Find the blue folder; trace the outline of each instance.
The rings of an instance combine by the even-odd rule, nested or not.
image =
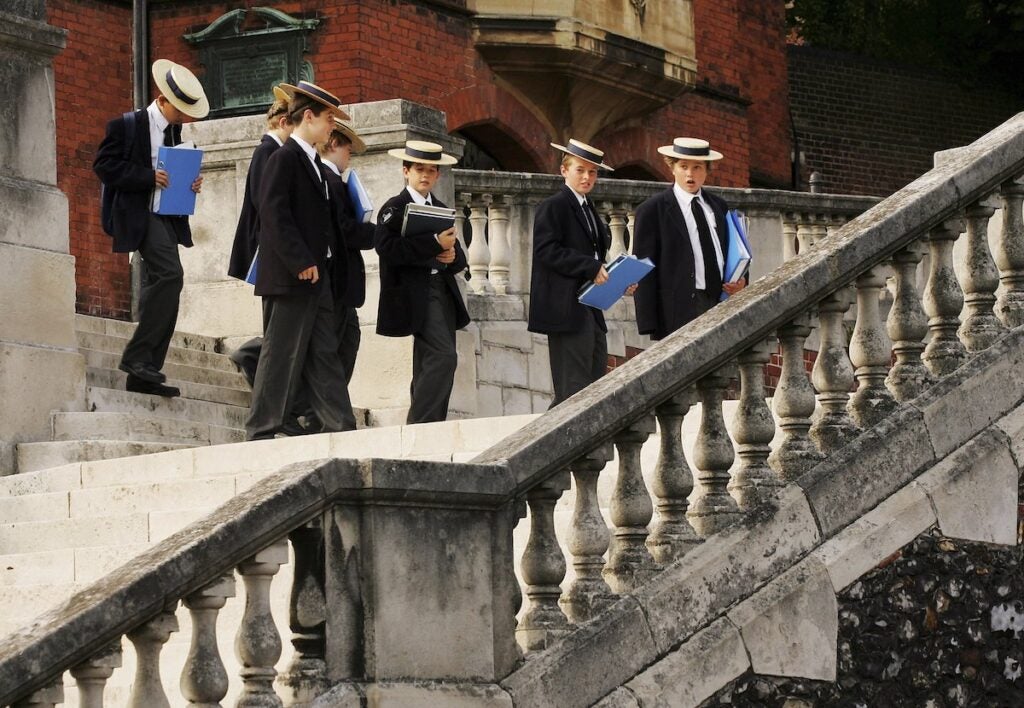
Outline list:
[[[752,258],[752,252],[742,224],[742,217],[735,211],[728,211],[726,220],[728,229],[728,242],[723,271],[723,281],[729,283],[738,281],[746,271]],[[720,302],[725,300],[730,296],[723,291],[720,298]]]
[[[607,282],[601,286],[591,283],[581,288],[578,298],[580,303],[602,310],[607,310],[621,298],[629,286],[638,282],[653,270],[655,266],[648,258],[638,259],[634,256],[627,254],[620,254],[606,268],[609,277]]]
[[[195,213],[196,194],[191,190],[191,185],[199,175],[203,152],[198,149],[178,146],[174,147],[160,146],[158,154],[158,168],[168,172],[171,186],[161,190],[160,203],[156,213],[162,215],[182,215],[189,216]]]
[[[347,189],[355,210],[356,220],[360,223],[370,223],[374,212],[374,208],[369,196],[354,170],[349,170],[347,181]]]
[[[245,282],[252,285],[255,285],[258,271],[258,246],[254,254],[254,256],[245,278]]]

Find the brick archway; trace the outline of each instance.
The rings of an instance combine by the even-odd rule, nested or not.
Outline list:
[[[609,177],[618,177],[621,168],[627,179],[644,179],[656,181],[671,180],[671,173],[657,153],[657,148],[661,143],[653,130],[633,127],[599,135],[594,142],[604,150],[610,164],[618,168]]]
[[[510,171],[543,172],[554,162],[547,148],[551,135],[541,121],[511,94],[493,85],[485,86],[476,85],[459,91],[446,98],[443,105],[447,115],[449,132],[458,131],[470,138],[500,162],[503,168]]]

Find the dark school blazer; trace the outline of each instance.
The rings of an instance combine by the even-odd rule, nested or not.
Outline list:
[[[365,266],[361,251],[373,248],[375,224],[355,221],[355,209],[347,186],[341,178],[328,167],[326,172],[331,189],[331,196],[339,227],[339,232],[342,243],[338,246],[346,251],[345,261],[347,269],[343,279],[347,286],[344,292],[338,295],[338,303],[346,307],[361,307],[365,301]]]
[[[577,299],[580,287],[594,279],[604,263],[611,240],[609,228],[600,217],[595,216],[599,232],[597,245],[593,241],[581,207],[576,196],[569,187],[563,186],[557,192],[540,203],[536,211],[533,232],[533,255],[528,331],[545,334],[577,331],[583,326],[584,318],[595,316],[602,331],[607,331],[602,312],[579,303]],[[601,259],[593,258],[596,251]]]
[[[92,168],[106,188],[116,190],[112,203],[113,239],[113,252],[126,253],[137,250],[148,232],[151,196],[155,185],[155,171],[152,166],[149,116],[146,108],[135,112],[135,126],[133,139],[125,161],[125,120],[122,115],[107,123],[105,135],[98,148]],[[164,216],[164,220],[171,228],[179,244],[186,247],[194,245],[187,216]]]
[[[702,313],[693,303],[696,296],[693,251],[684,218],[672,187],[647,199],[636,209],[633,240],[633,253],[638,258],[649,257],[656,267],[648,276],[641,280],[634,295],[638,331],[656,340],[661,340]],[[724,258],[727,254],[728,234],[726,223],[727,206],[726,201],[702,189],[700,195],[710,206],[714,214],[717,234]],[[721,293],[721,289],[710,294],[717,300]]]
[[[237,226],[229,259],[228,275],[241,280],[246,278],[258,244],[259,213],[256,206],[260,190],[263,172],[271,154],[280,147],[277,141],[270,134],[265,134],[253,153],[247,173],[244,193]]]
[[[376,332],[384,336],[407,336],[419,332],[424,322],[431,277],[442,277],[452,295],[456,306],[456,330],[469,324],[470,318],[454,276],[466,268],[467,259],[458,241],[455,246],[456,259],[450,264],[439,264],[435,259],[443,250],[432,234],[401,236],[401,227],[405,205],[413,201],[407,188],[386,202],[380,212],[374,238],[374,246],[380,257],[380,296]],[[431,194],[432,204],[439,207],[446,206]],[[435,276],[430,275],[432,267],[441,271]]]
[[[264,171],[258,201],[260,254],[254,293],[260,295],[318,294],[323,279],[316,284],[298,279],[298,273],[314,265],[322,272],[326,272],[328,249],[338,242],[336,220],[331,202],[326,195],[326,190],[313,165],[298,143],[291,139],[271,154]],[[344,282],[335,282],[336,274],[346,272],[339,262],[345,259],[345,249],[335,248],[331,276],[332,286],[336,289],[346,287]]]

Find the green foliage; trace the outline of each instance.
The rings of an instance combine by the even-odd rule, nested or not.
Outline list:
[[[1019,93],[1024,75],[1024,0],[793,0],[787,4],[787,19],[792,39],[809,45],[852,52],[961,74],[966,77],[985,75],[1002,80]]]

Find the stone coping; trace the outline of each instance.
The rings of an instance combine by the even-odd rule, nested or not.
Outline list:
[[[1024,113],[1019,114],[957,153],[957,159],[946,161],[874,207],[838,229],[827,238],[660,342],[475,458],[475,463],[507,462],[522,493],[596,447],[626,425],[652,411],[655,406],[733,360],[738,353],[773,335],[778,327],[797,318],[825,296],[851,283],[854,279],[948,219],[957,218],[963,210],[1024,171]]]

